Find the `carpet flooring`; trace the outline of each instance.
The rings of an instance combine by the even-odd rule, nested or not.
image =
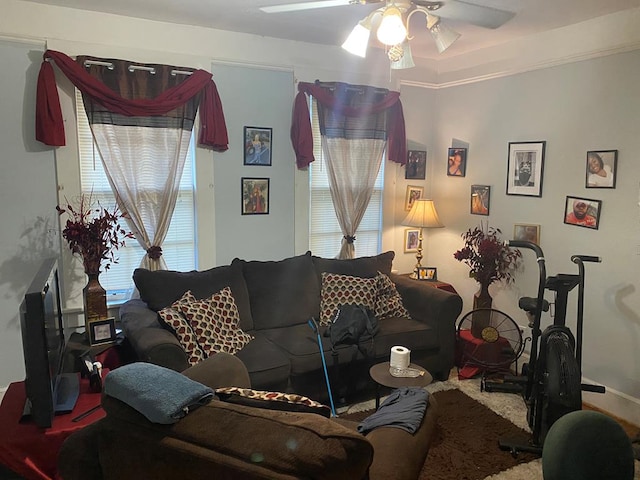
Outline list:
[[[541,459],[531,454],[521,453],[516,460],[509,453],[500,450],[498,444],[499,438],[524,435],[527,439],[530,431],[526,421],[526,408],[521,397],[513,394],[480,392],[479,379],[459,380],[453,375],[447,382],[435,382],[426,388],[434,394],[439,406],[439,418],[434,443],[430,449],[419,480],[543,480]],[[363,411],[372,410],[374,406],[372,401],[354,405],[340,413],[339,417],[356,419],[366,417]],[[636,461],[635,480],[640,480],[640,462]]]

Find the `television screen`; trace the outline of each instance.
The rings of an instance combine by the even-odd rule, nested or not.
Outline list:
[[[67,413],[73,410],[79,391],[78,373],[64,374],[62,370],[65,341],[63,327],[57,259],[50,258],[44,260],[27,291],[20,308],[21,330],[26,377],[25,384],[27,398],[23,418],[32,420],[37,426],[47,428],[51,426],[55,413]]]

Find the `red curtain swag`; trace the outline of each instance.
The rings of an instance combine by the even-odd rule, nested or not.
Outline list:
[[[162,115],[183,104],[195,95],[202,91],[199,105],[201,126],[199,140],[199,145],[206,146],[220,152],[228,150],[228,136],[221,101],[211,73],[201,70],[196,70],[178,85],[167,90],[153,99],[141,99],[133,100],[123,98],[87,72],[84,68],[68,56],[60,52],[48,50],[44,53],[37,84],[36,115],[36,140],[51,146],[65,146],[64,126],[55,79],[53,67],[47,59],[51,59],[75,86],[111,112],[129,116],[145,116]]]
[[[314,161],[313,152],[313,142],[309,110],[306,94],[311,95],[325,107],[334,109],[342,115],[355,117],[387,111],[387,148],[389,160],[404,165],[407,157],[405,124],[399,92],[388,92],[380,102],[362,107],[354,107],[341,104],[339,98],[335,97],[330,89],[312,83],[300,82],[298,86],[298,93],[295,99],[291,132],[291,138],[296,157],[296,162],[299,169],[305,168]]]

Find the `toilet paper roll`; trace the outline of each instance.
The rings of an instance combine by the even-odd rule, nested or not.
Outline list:
[[[394,368],[403,369],[407,368],[410,363],[410,350],[405,347],[401,346],[394,346],[391,348],[390,359],[390,367]]]

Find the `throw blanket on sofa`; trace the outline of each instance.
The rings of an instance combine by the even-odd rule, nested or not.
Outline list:
[[[127,404],[142,414],[151,422],[162,424],[173,424],[195,409],[210,402],[215,397],[212,389],[185,376],[173,370],[149,363],[138,362],[123,366],[112,371],[105,377],[104,388],[104,393]]]
[[[358,432],[365,434],[378,427],[394,427],[403,429],[412,434],[416,432],[420,426],[427,406],[428,398],[428,392],[422,388],[416,387],[405,387],[394,390],[384,401],[376,412],[365,419],[357,427]]]

